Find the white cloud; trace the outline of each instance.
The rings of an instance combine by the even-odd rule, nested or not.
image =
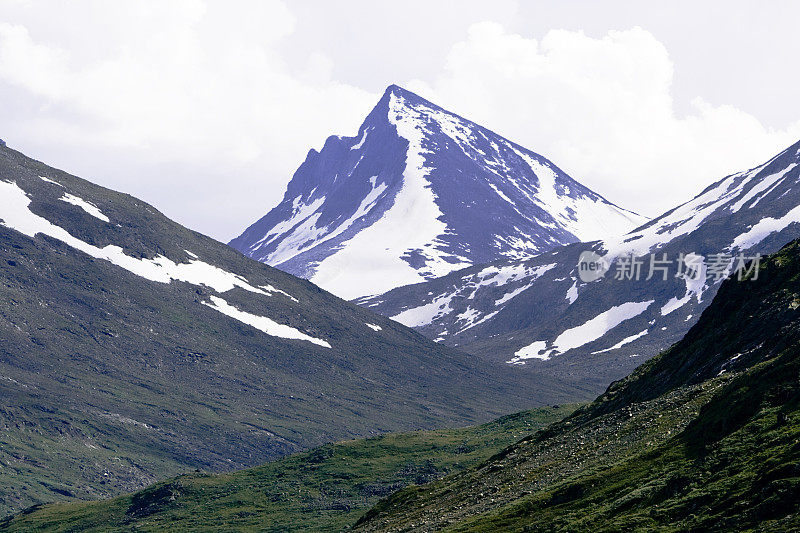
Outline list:
[[[693,196],[712,181],[732,172],[755,166],[800,138],[800,121],[780,132],[764,127],[756,118],[732,106],[710,104],[699,97],[692,101],[689,115],[677,116],[671,94],[674,69],[666,48],[650,33],[640,28],[609,32],[601,38],[592,38],[578,31],[550,30],[540,41],[506,31],[499,23],[485,22],[470,26],[467,39],[453,46],[441,76],[431,82],[415,80],[408,87],[552,159],[572,176],[621,205],[654,216]]]
[[[652,216],[684,200],[726,173],[758,164],[800,137],[800,125],[773,132],[744,111],[695,98],[685,116],[678,115],[672,102],[673,66],[666,48],[646,30],[612,31],[597,39],[574,31],[549,31],[539,40],[515,34],[495,22],[473,23],[478,12],[448,18],[458,29],[442,23],[452,9],[442,3],[407,45],[401,41],[417,17],[386,22],[385,12],[368,3],[344,8],[292,3],[292,11],[280,0],[217,2],[195,0],[111,2],[97,0],[34,2],[0,0],[0,113],[4,117],[0,137],[33,156],[104,185],[140,196],[182,223],[221,239],[232,238],[279,200],[290,177],[311,147],[319,147],[329,134],[352,134],[377,100],[380,81],[354,78],[353,71],[424,72],[407,87],[548,157],[579,180],[622,205]],[[453,45],[443,65],[440,53],[423,54],[424,49],[447,50],[443,42],[461,34],[464,40]],[[328,28],[327,18],[335,19],[336,32]]]
[[[49,26],[46,20],[32,16],[25,23],[0,21],[0,94],[5,108],[27,99],[36,113],[4,125],[3,135],[12,146],[68,145],[75,155],[52,163],[65,163],[69,169],[85,177],[141,195],[181,221],[219,237],[232,237],[279,199],[286,181],[313,145],[319,146],[333,132],[355,133],[358,124],[379,96],[331,79],[332,62],[321,52],[310,53],[303,65],[287,65],[278,50],[296,25],[292,15],[281,1],[206,3],[189,0],[178,2],[51,4],[51,18],[69,21],[78,12],[86,14],[78,32],[64,32]],[[212,201],[236,187],[241,203],[238,207]],[[144,170],[159,170],[171,167],[177,172],[171,175],[141,175]],[[16,9],[17,20],[25,20],[31,7],[23,4]],[[124,150],[130,153],[126,162],[111,157]],[[85,174],[92,170],[112,175],[103,177]],[[95,46],[80,39],[88,34]],[[85,164],[89,159],[106,163]],[[197,212],[201,205],[211,212]]]

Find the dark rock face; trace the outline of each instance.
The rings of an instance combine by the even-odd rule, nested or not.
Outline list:
[[[391,86],[360,128],[357,137],[329,137],[320,153],[312,150],[292,178],[282,202],[229,244],[248,256],[314,282],[342,297],[351,298],[429,279],[475,263],[522,258],[568,243],[626,232],[645,219],[617,207],[566,175],[549,160],[397,86]]]

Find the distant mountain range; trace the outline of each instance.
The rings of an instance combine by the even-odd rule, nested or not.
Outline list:
[[[525,405],[547,404],[588,395],[586,390],[542,376],[523,376],[432,342],[416,332],[321,290],[315,285],[245,257],[229,247],[176,224],[141,200],[100,187],[31,159],[6,147],[0,147],[0,429],[0,513],[59,499],[102,497],[141,487],[163,477],[196,468],[219,471],[249,466],[333,440],[396,431],[485,421]]]
[[[354,137],[329,137],[320,153],[312,149],[289,183],[283,201],[229,244],[250,257],[311,281],[346,299],[386,292],[393,288],[436,278],[469,266],[500,260],[520,260],[565,244],[622,235],[647,219],[613,204],[568,176],[550,161],[470,121],[445,110],[411,92],[394,85],[389,87]]]
[[[621,237],[559,247],[524,261],[504,261],[467,268],[427,282],[398,288],[382,295],[356,300],[362,305],[415,328],[432,339],[498,361],[508,361],[557,375],[593,381],[599,388],[626,375],[645,360],[681,339],[709,304],[723,279],[737,267],[740,259],[773,252],[800,234],[800,142],[758,167],[728,176],[706,188],[699,196]],[[610,268],[603,278],[589,282],[581,281],[578,269],[579,257],[588,250],[604,257]],[[641,261],[641,279],[618,279],[622,265],[632,257]],[[677,276],[681,255],[694,257],[698,276]],[[656,271],[649,281],[651,261],[668,260],[668,272]]]

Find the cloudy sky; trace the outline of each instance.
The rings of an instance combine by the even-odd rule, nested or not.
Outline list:
[[[320,148],[328,134],[352,135],[388,84],[398,83],[549,158],[575,178],[624,207],[652,217],[685,200],[728,173],[752,167],[800,139],[800,113],[797,24],[800,14],[799,2],[691,1],[652,2],[628,1],[410,1],[402,2],[298,0],[219,1],[184,0],[121,2],[0,0],[0,139],[31,156],[101,184],[139,196],[188,227],[228,241],[278,202],[292,173],[312,147]]]

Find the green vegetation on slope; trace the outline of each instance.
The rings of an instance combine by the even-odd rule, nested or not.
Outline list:
[[[797,353],[777,359],[740,375],[720,387],[698,416],[682,433],[658,446],[617,463],[607,462],[600,467],[484,514],[444,528],[448,531],[528,531],[541,529],[610,531],[633,530],[708,531],[732,531],[753,530],[790,531],[800,529],[800,421]]]
[[[574,405],[539,409],[508,416],[487,424],[469,428],[397,434],[325,445],[309,452],[295,455],[248,470],[220,475],[190,474],[159,483],[143,491],[106,501],[65,503],[30,509],[0,525],[0,530],[17,531],[112,531],[116,530],[159,531],[249,530],[270,531],[339,531],[348,527],[381,497],[410,484],[421,484],[479,463],[520,438],[570,414]]]
[[[123,491],[138,490],[143,482],[149,484],[187,470],[173,454],[158,445],[150,435],[151,431],[138,425],[134,421],[98,411],[92,416],[60,407],[49,406],[28,397],[0,382],[0,395],[3,401],[0,407],[0,510],[18,509],[30,506],[33,502],[52,501],[56,499],[96,499],[107,498]]]
[[[195,258],[245,279],[254,287],[272,287],[284,292],[255,293],[239,287],[220,293],[204,284],[154,282],[41,233],[31,237],[0,223],[0,518],[35,504],[75,499],[101,499],[137,490],[194,468],[218,473],[246,468],[331,442],[395,432],[479,424],[519,409],[591,399],[583,389],[552,379],[497,366],[437,344],[408,328],[334,296],[309,283],[245,257],[228,246],[181,227],[138,199],[97,186],[0,146],[0,180],[16,184],[30,200],[29,211],[95,247],[119,246],[132,258],[166,257],[184,265]],[[204,305],[215,295],[242,311],[269,318],[330,342],[331,347],[271,336]],[[110,219],[108,223],[61,199],[66,192],[93,204]],[[4,203],[0,219],[14,214]]]
[[[514,531],[695,531],[800,530],[800,245],[795,241],[770,258],[758,280],[726,281],[704,316],[682,341],[612,387],[598,400],[532,437],[515,444],[476,467],[421,487],[409,487],[383,500],[358,521],[357,529],[368,531],[440,530],[465,532]]]

